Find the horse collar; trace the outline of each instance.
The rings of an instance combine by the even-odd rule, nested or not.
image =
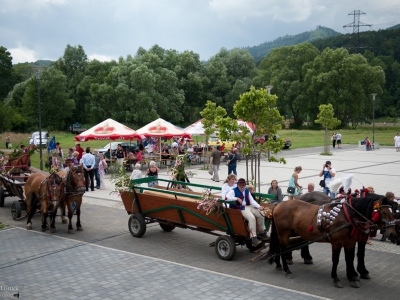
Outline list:
[[[317,226],[322,232],[324,229],[323,227],[327,228],[333,225],[334,221],[340,212],[342,208],[342,202],[335,205],[329,212],[325,212],[324,209],[325,209],[325,205],[320,206],[320,207],[317,214]]]

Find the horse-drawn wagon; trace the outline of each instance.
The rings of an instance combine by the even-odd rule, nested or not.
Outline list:
[[[26,181],[29,177],[31,173],[29,166],[30,157],[27,153],[16,159],[9,159],[2,167],[2,171],[0,174],[0,207],[4,206],[6,196],[7,197],[16,197],[20,199],[13,201],[12,208],[12,215],[14,219],[18,219],[21,215],[21,211],[26,208],[25,203],[24,190],[24,186]]]
[[[173,181],[158,179],[158,181],[169,183],[167,187],[161,186],[145,187],[140,185],[153,181],[153,177],[148,177],[142,179],[132,180],[134,187],[132,192],[122,192],[121,197],[126,210],[130,216],[128,226],[133,237],[142,237],[146,231],[146,224],[157,222],[163,230],[168,232],[173,230],[177,227],[195,230],[214,235],[218,237],[215,242],[215,251],[219,258],[225,260],[230,260],[235,256],[236,250],[236,245],[246,245],[250,251],[254,251],[264,246],[265,241],[260,245],[256,247],[252,246],[250,234],[246,221],[239,210],[224,207],[220,214],[212,213],[208,214],[203,209],[199,208],[199,200],[203,199],[202,193],[181,189],[170,188],[170,186],[182,185],[188,187],[194,187],[206,189],[214,192],[222,189],[219,187],[209,186],[185,182]],[[264,198],[271,198],[274,196],[263,194],[255,194]],[[230,202],[219,199],[218,201],[224,205]],[[265,217],[266,227],[269,225],[269,219]],[[274,206],[269,204],[261,204],[268,208]],[[215,195],[216,199],[221,197]]]

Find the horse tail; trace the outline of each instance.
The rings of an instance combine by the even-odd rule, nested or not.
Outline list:
[[[275,224],[275,223],[272,218],[270,241],[270,245],[269,248],[268,253],[265,258],[266,259],[268,259],[268,263],[271,264],[273,264],[274,260],[275,259],[270,257],[274,256],[274,255],[279,253],[279,248],[280,244],[279,242],[279,238]]]

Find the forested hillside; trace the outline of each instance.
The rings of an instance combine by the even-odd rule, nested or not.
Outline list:
[[[248,91],[253,84],[257,88],[263,88],[267,85],[273,85],[272,93],[278,95],[277,106],[281,115],[294,119],[293,127],[301,127],[305,120],[310,125],[316,117],[319,105],[329,103],[333,104],[335,116],[341,120],[343,126],[353,126],[371,119],[373,106],[371,94],[376,92],[375,117],[386,116],[397,119],[400,115],[400,29],[365,32],[361,42],[367,47],[358,54],[353,47],[346,48],[355,38],[349,34],[296,45],[274,48],[261,62],[258,69],[251,54],[246,49],[221,50],[207,62],[201,62],[198,54],[191,51],[166,50],[156,44],[149,49],[139,48],[135,54],[120,58],[116,61],[103,62],[88,59],[83,47],[67,45],[63,54],[41,73],[40,89],[41,111],[43,128],[49,130],[66,129],[66,125],[77,121],[82,124],[93,125],[108,118],[112,118],[133,128],[138,128],[159,117],[163,118],[177,125],[184,126],[198,120],[207,100],[225,108],[229,116],[233,117],[233,107],[240,95]],[[31,64],[12,64],[12,56],[7,49],[0,46],[0,131],[28,132],[37,128],[38,102],[37,81],[31,70]]]
[[[244,49],[249,51],[253,57],[257,64],[269,53],[272,49],[277,48],[284,46],[296,45],[305,42],[311,42],[322,39],[328,38],[334,36],[340,35],[341,34],[329,28],[319,26],[314,30],[305,32],[295,35],[288,35],[281,37],[269,42],[265,42],[259,45],[250,47],[245,47]]]

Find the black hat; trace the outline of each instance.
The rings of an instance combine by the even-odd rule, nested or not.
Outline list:
[[[327,165],[331,164],[331,161],[326,161],[326,164],[329,164]]]
[[[237,182],[237,184],[246,184],[246,182],[244,178],[240,178]]]

